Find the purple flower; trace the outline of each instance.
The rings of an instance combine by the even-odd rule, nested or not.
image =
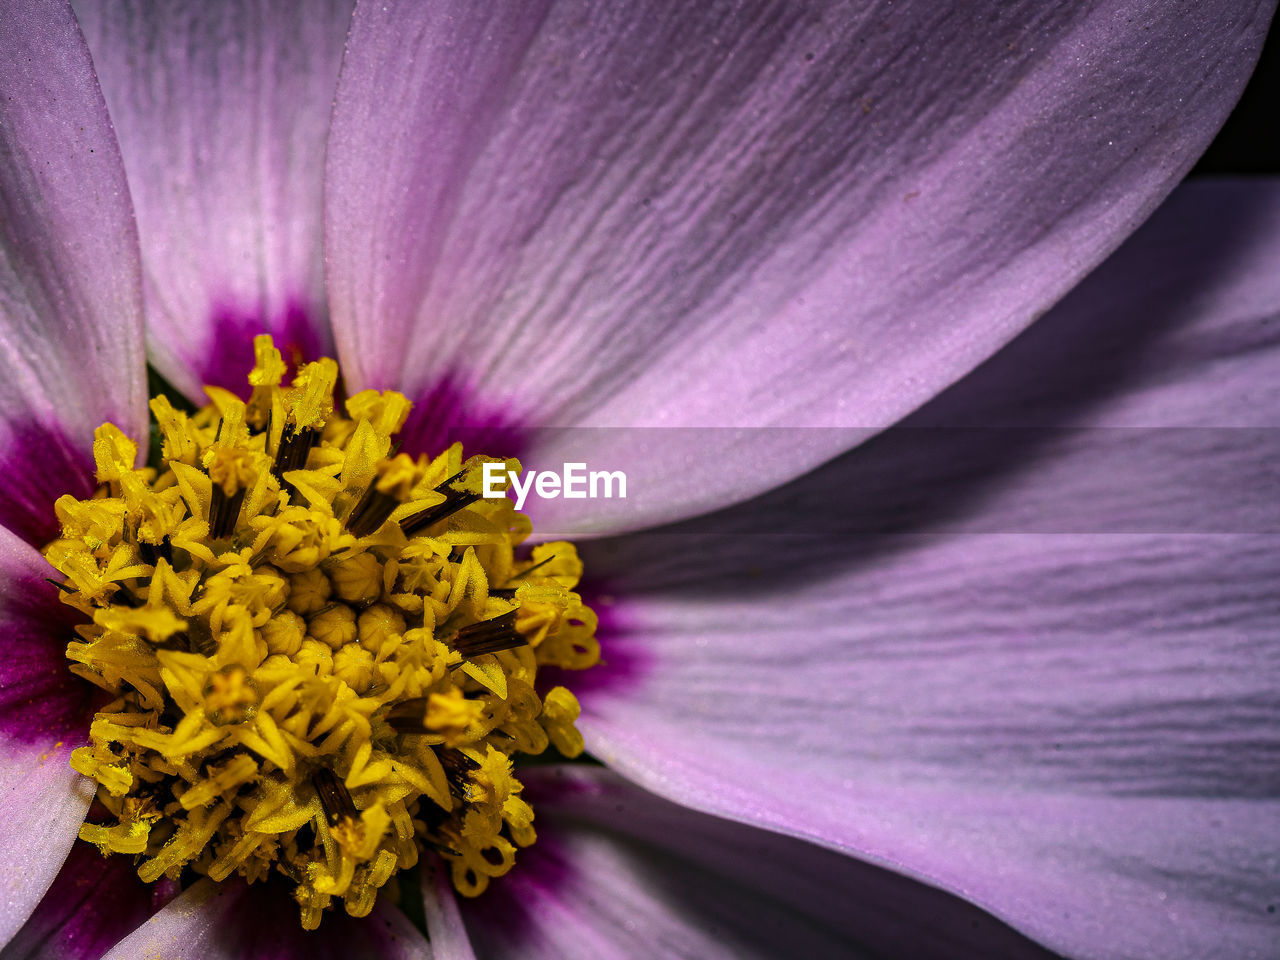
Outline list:
[[[1164,200],[1217,129],[1246,79],[1272,12],[1271,3],[895,4],[361,4],[76,5],[0,2],[0,444],[7,495],[0,504],[0,612],[8,641],[0,678],[0,938],[9,957],[422,956],[563,956],[1022,955],[1265,957],[1277,942],[1277,679],[1273,484],[1280,193],[1269,183],[1185,186],[1116,255],[1095,269]],[[271,885],[141,886],[130,861],[75,842],[93,793],[67,763],[96,707],[63,656],[73,629],[38,551],[59,533],[52,501],[93,495],[92,431],[104,420],[146,437],[146,359],[182,392],[241,383],[262,330],[302,359],[337,352],[348,389],[398,389],[420,403],[405,442],[430,448],[446,420],[520,442],[526,465],[580,458],[626,470],[633,498],[540,504],[538,528],[601,536],[581,549],[598,587],[604,662],[577,685],[587,749],[608,768],[573,764],[522,771],[541,837],[483,898],[458,904],[440,875],[422,872],[428,942],[387,896],[364,921],[337,915],[309,935]]]

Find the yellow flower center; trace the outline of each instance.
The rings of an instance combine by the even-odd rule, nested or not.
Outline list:
[[[192,871],[220,881],[237,873],[253,883],[277,871],[295,883],[303,927],[314,929],[334,897],[355,917],[370,913],[377,891],[399,870],[414,866],[423,845],[446,856],[458,891],[474,896],[513,865],[516,848],[534,842],[533,815],[513,770],[513,758],[555,747],[570,758],[582,752],[577,700],[563,687],[534,692],[539,666],[585,669],[598,661],[594,614],[574,591],[582,568],[571,543],[547,543],[518,560],[513,550],[532,529],[508,500],[480,496],[483,456],[464,461],[459,443],[432,459],[393,455],[392,440],[411,408],[402,394],[364,390],[334,409],[338,365],[328,358],[302,367],[289,387],[282,386],[286,367],[269,337],[258,337],[250,401],[210,387],[211,404],[188,416],[159,396],[150,403],[162,441],[160,468],[135,469],[137,445],[110,423],[98,429],[93,448],[101,489],[93,499],[59,498],[56,507],[63,534],[44,553],[64,578],[61,598],[89,618],[67,650],[72,670],[115,698],[93,717],[89,744],[73,752],[72,767],[98,782],[97,796],[109,816],[83,826],[79,835],[107,852],[137,856],[139,877],[148,882]]]

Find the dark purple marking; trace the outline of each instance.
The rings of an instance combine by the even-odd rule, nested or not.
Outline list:
[[[0,453],[0,523],[38,549],[43,547],[60,534],[53,503],[63,494],[87,499],[96,489],[95,470],[90,447],[83,447],[70,440],[60,427],[31,421],[9,423],[9,433],[5,448]]]
[[[577,587],[584,603],[596,613],[598,620],[596,635],[600,645],[600,662],[595,666],[582,671],[551,667],[540,667],[536,680],[536,691],[543,696],[552,686],[561,685],[572,691],[586,714],[595,698],[622,694],[635,688],[653,670],[653,655],[645,648],[642,632],[632,619],[628,618],[623,600],[603,583],[590,581],[589,576]]]
[[[297,903],[291,895],[292,884],[274,873],[266,882],[247,885],[237,877],[222,883],[207,908],[217,919],[208,941],[201,944],[209,956],[234,957],[244,960],[347,960],[362,958],[400,956],[409,930],[408,921],[390,904],[380,904],[369,917],[353,919],[343,911],[340,902],[324,913],[318,931],[305,931],[300,927]]]
[[[513,945],[537,934],[537,924],[530,911],[547,900],[554,902],[573,896],[583,879],[571,861],[561,855],[554,825],[548,832],[546,821],[536,821],[539,838],[532,846],[518,849],[515,864],[509,873],[491,880],[484,893],[473,899],[455,894],[469,934],[479,956],[499,956],[507,952],[500,948],[500,944]],[[442,859],[440,868],[448,878],[449,869]],[[538,803],[535,795],[531,802]]]
[[[105,858],[90,844],[77,840],[58,875],[30,918],[5,950],[16,957],[56,957],[60,960],[96,960],[148,918],[159,906],[154,899],[154,885],[144,884],[137,876],[132,857],[116,855]]]
[[[520,457],[527,443],[528,426],[507,407],[483,400],[464,387],[460,376],[449,374],[413,399],[412,411],[397,438],[402,451],[414,456],[425,453],[430,456],[436,456],[454,442],[462,441],[465,456],[484,454],[495,457]]]
[[[152,912],[157,912],[182,893],[180,882],[162,876],[158,881],[148,885]],[[130,874],[136,882],[142,883],[135,872]]]
[[[96,960],[174,898],[179,892],[170,880],[147,885],[138,879],[133,857],[115,855],[103,859],[89,843],[77,842],[50,890],[8,949],[16,957],[57,957],[61,960]],[[275,875],[269,881],[250,886],[235,878],[220,885],[208,907],[217,917],[208,947],[210,954],[247,960],[295,960],[301,956],[318,960],[348,960],[355,957],[393,956],[409,925],[390,908],[356,920],[339,909],[327,911],[318,931],[306,932],[299,925],[297,905],[289,893],[290,885]]]
[[[290,300],[282,311],[274,316],[267,316],[265,310],[246,310],[226,304],[215,307],[211,315],[212,336],[200,373],[203,383],[226,389],[247,400],[251,390],[246,379],[254,364],[253,337],[269,332],[290,369],[286,377],[286,383],[300,364],[334,354],[327,333],[327,323],[318,312],[298,300]]]
[[[78,743],[86,741],[88,727],[94,708],[105,696],[87,682],[70,673],[65,653],[67,643],[75,638],[74,625],[85,620],[80,613],[57,600],[57,589],[45,580],[34,578],[13,584],[13,595],[6,597],[3,618],[3,655],[0,659],[0,733],[29,744],[47,744],[61,740]]]

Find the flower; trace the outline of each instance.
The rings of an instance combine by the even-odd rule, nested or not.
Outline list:
[[[1269,427],[1275,398],[1262,316],[1275,314],[1272,192],[1215,187],[1188,191],[1029,337],[944,394],[1088,273],[1167,194],[1224,116],[1252,62],[1271,7],[1212,4],[1171,14],[1130,3],[945,11],[924,3],[881,10],[448,3],[312,11],[247,4],[157,11],[69,9],[51,0],[0,16],[0,168],[5,454],[3,769],[4,939],[26,954],[111,955],[251,955],[281,948],[352,955],[350,936],[389,955],[426,955],[420,934],[383,900],[372,923],[336,920],[308,943],[254,887],[197,882],[131,933],[148,911],[121,865],[73,843],[90,798],[66,762],[88,714],[59,649],[67,635],[35,551],[56,533],[49,508],[58,493],[91,494],[91,432],[105,419],[143,436],[143,324],[154,366],[186,393],[243,376],[257,330],[314,357],[335,346],[351,387],[399,388],[457,422],[594,427],[592,459],[625,466],[638,500],[597,502],[579,529],[612,534],[766,495],[711,519],[583,548],[614,596],[603,676],[581,696],[587,748],[617,773],[575,765],[527,775],[544,836],[493,895],[459,908],[433,880],[423,901],[434,952],[566,956],[661,950],[681,954],[950,950],[975,916],[933,886],[960,894],[1049,946],[1078,956],[1241,956],[1272,944],[1274,690],[1267,503],[1227,504],[1195,538],[1162,533],[1204,513],[1222,462],[1264,472],[1232,431],[1174,431],[1184,442],[1211,439],[1216,457],[1190,456],[1160,427]],[[815,473],[811,469],[919,408],[912,425],[965,441],[941,461],[888,434]],[[1063,446],[974,442],[991,427],[1063,429]],[[582,435],[555,431],[533,439],[527,459],[557,463]],[[1099,480],[1146,458],[1149,502]],[[995,950],[1033,949],[1001,927]],[[857,515],[864,502],[893,510],[888,520]],[[570,515],[545,512],[546,528],[569,529]],[[1149,310],[1164,326],[1120,326]]]

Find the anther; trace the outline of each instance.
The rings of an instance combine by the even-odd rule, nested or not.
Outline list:
[[[212,483],[209,511],[210,538],[215,539],[225,539],[234,532],[247,491],[254,484],[257,472],[252,455],[243,449],[231,446],[215,447],[207,459],[207,470]]]
[[[459,750],[448,748],[436,750],[437,757],[446,776],[450,792],[456,799],[465,800],[467,793],[467,784],[473,771],[480,768],[480,764]]]
[[[235,528],[247,490],[243,487],[229,497],[217,483],[212,486],[209,515],[210,536],[214,539],[223,539],[230,536]]]
[[[538,562],[511,578],[512,581],[522,579],[528,576],[535,571],[549,563],[556,558],[554,554]],[[514,597],[518,587],[507,587],[492,589],[489,591],[491,595],[495,595],[507,599],[515,598]]]
[[[162,641],[155,642],[154,646],[158,649],[185,652],[192,652],[208,657],[214,656],[217,651],[216,640],[206,631],[196,630],[192,632],[184,631],[175,632]]]
[[[425,716],[427,708],[427,697],[418,697],[398,702],[387,714],[384,719],[387,724],[399,733],[416,734],[426,733]]]
[[[154,566],[159,558],[163,558],[172,565],[173,559],[172,548],[169,536],[165,536],[159,544],[152,544],[145,541],[139,541],[138,546],[142,561],[147,564]]]
[[[511,649],[527,644],[527,639],[517,631],[515,625],[518,611],[513,610],[494,618],[483,621],[461,628],[451,641],[452,646],[460,652],[465,659]]]
[[[450,484],[462,478],[466,472],[465,468],[444,481],[434,490],[444,495],[445,499],[442,503],[419,512],[401,521],[401,527],[406,536],[411,536],[467,507],[481,499],[481,494],[454,490]]]
[[[393,496],[378,491],[376,480],[370,486],[347,518],[346,526],[350,533],[358,538],[370,535],[379,529],[398,505],[399,501]]]
[[[282,480],[283,474],[289,471],[301,469],[305,466],[309,453],[319,438],[319,430],[309,427],[298,430],[290,425],[286,425],[281,435],[273,469],[273,473]]]
[[[320,437],[320,430],[310,427],[297,429],[292,425],[287,423],[283,429],[271,472],[278,478],[281,487],[289,496],[291,502],[295,501],[296,488],[283,477],[286,472],[305,468],[309,453]]]
[[[124,606],[136,609],[143,606],[143,601],[126,586],[121,583],[112,596],[111,602]]]
[[[187,631],[180,631],[171,635],[166,643],[158,644],[161,648],[170,649],[184,649],[208,657],[214,656],[217,652],[217,642],[206,624],[197,619],[189,622],[191,628]]]
[[[335,826],[345,818],[356,819],[358,813],[351,796],[345,785],[332,770],[326,767],[320,767],[312,775],[312,781],[330,826]]]
[[[155,645],[158,649],[182,651],[187,652],[191,651],[191,642],[190,637],[185,631],[181,631],[173,633],[167,638],[162,641],[156,642]]]
[[[377,532],[387,520],[399,504],[408,498],[421,477],[423,466],[406,455],[396,455],[383,460],[376,468],[376,475],[362,497],[348,516],[346,522],[347,529],[358,538]]]

